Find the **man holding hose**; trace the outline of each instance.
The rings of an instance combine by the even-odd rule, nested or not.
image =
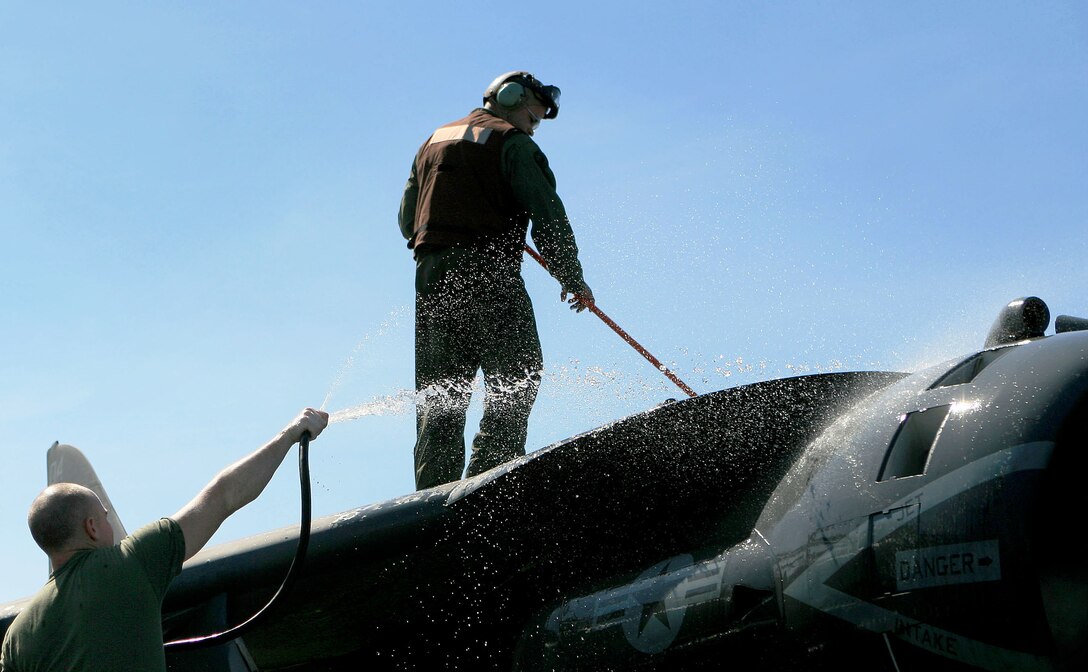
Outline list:
[[[114,545],[114,533],[100,499],[91,489],[71,483],[57,483],[47,488],[33,501],[27,518],[32,535],[55,568],[45,586],[28,603],[10,625],[0,650],[0,672],[48,671],[114,672],[118,670],[166,671],[161,615],[162,600],[171,581],[181,570],[182,563],[198,553],[228,516],[252,501],[263,491],[291,447],[307,432],[315,439],[328,424],[328,413],[307,408],[268,443],[223,470],[177,513],[144,526]]]

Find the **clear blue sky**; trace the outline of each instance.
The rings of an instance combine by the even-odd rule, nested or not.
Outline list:
[[[912,370],[978,348],[998,309],[1015,296],[1038,294],[1058,313],[1088,315],[1088,10],[1083,2],[554,2],[543,3],[324,2],[0,3],[0,316],[0,434],[5,467],[0,471],[0,602],[31,594],[46,577],[45,561],[24,527],[25,508],[45,483],[44,451],[57,439],[87,452],[129,529],[177,510],[221,467],[263,442],[307,404],[338,411],[366,404],[383,413],[332,426],[313,446],[315,511],[324,515],[410,492],[414,413],[403,397],[413,384],[412,263],[394,219],[413,153],[435,126],[466,114],[493,76],[521,68],[563,88],[562,113],[536,135],[554,168],[600,306],[701,393],[789,374],[848,369]],[[524,270],[537,312],[548,372],[530,427],[529,447],[535,449],[680,394],[591,314],[573,315],[558,301],[558,285],[531,264]],[[227,523],[213,544],[296,522],[298,493],[293,454],[263,497]]]

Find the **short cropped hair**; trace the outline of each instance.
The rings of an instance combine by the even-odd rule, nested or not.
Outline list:
[[[97,496],[88,488],[73,483],[58,483],[50,486],[44,490],[34,500],[28,513],[28,525],[35,541],[46,554],[64,550],[68,543],[75,538],[85,519],[97,513],[96,507],[99,503]]]

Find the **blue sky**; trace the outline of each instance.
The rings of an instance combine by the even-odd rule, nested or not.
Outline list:
[[[700,393],[781,376],[845,369],[911,370],[976,349],[1001,305],[1018,296],[1037,294],[1058,314],[1088,315],[1088,10],[1081,2],[673,2],[556,2],[544,3],[322,2],[41,4],[9,1],[0,7],[0,222],[6,255],[0,271],[0,427],[6,466],[0,473],[0,602],[31,594],[45,578],[45,562],[24,527],[25,508],[45,483],[44,451],[57,439],[87,452],[129,529],[177,510],[222,467],[267,440],[305,404],[377,413],[332,426],[313,446],[314,511],[324,515],[412,490],[412,262],[394,218],[414,151],[435,126],[466,114],[495,75],[522,68],[563,89],[562,112],[536,135],[555,171],[599,305]],[[567,312],[553,280],[529,263],[524,273],[535,304],[548,373],[530,425],[529,448],[538,448],[681,394],[593,316]],[[226,523],[213,544],[296,522],[298,494],[292,455],[263,497]]]

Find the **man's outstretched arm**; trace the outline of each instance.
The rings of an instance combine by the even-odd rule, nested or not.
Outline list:
[[[273,439],[246,457],[223,469],[199,494],[172,517],[182,529],[185,541],[185,559],[187,560],[200,551],[215,532],[228,517],[258,497],[267,485],[292,446],[300,440],[304,432],[309,431],[311,438],[316,438],[328,424],[329,415],[323,411],[307,408]]]

